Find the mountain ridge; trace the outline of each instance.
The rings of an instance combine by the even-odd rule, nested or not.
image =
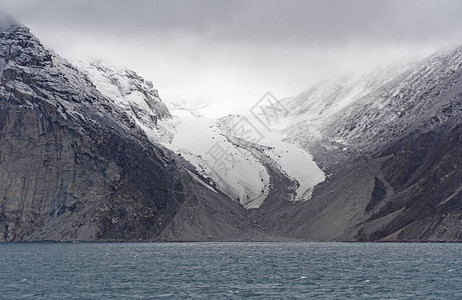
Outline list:
[[[275,122],[269,130],[256,117],[231,115],[217,120],[207,119],[186,110],[171,112],[151,83],[130,70],[82,62],[72,64],[57,54],[44,48],[28,28],[17,24],[9,24],[0,29],[0,241],[264,241],[285,240],[338,241],[462,241],[462,172],[460,166],[462,135],[462,48],[436,54],[419,63],[358,78],[352,77],[318,85],[299,96],[280,102],[293,111]],[[215,146],[233,156],[232,164],[220,169],[210,151]]]
[[[206,208],[220,207],[227,212],[227,218],[221,218],[206,211],[195,216],[199,220],[207,219],[226,227],[241,221],[241,231],[213,231],[215,227],[191,223],[190,219],[181,220],[195,235],[196,239],[210,236],[214,239],[239,239],[247,235],[258,238],[261,234],[245,218],[242,207],[236,205],[223,194],[210,191],[199,183],[192,175],[195,171],[187,162],[160,145],[151,143],[145,133],[127,113],[112,104],[112,100],[103,96],[85,74],[57,55],[46,50],[27,28],[21,25],[13,25],[1,30],[0,49],[1,72],[0,87],[0,134],[1,138],[0,159],[0,185],[2,192],[0,207],[0,241],[34,241],[43,240],[66,241],[131,241],[167,239],[177,234],[177,228],[171,227],[176,214],[184,210],[184,205],[191,193],[196,202]]]
[[[328,235],[306,222],[300,220],[293,222],[299,226],[297,236],[309,236],[316,235],[324,239],[362,241],[460,241],[460,184],[462,177],[459,171],[460,126],[462,120],[460,116],[462,59],[459,54],[462,48],[458,47],[451,51],[435,54],[383,86],[359,99],[352,105],[339,112],[332,123],[324,123],[323,132],[331,140],[340,142],[327,146],[304,143],[322,168],[334,175],[318,187],[318,192],[312,199],[313,204],[320,212],[312,218],[321,219],[327,232],[331,228],[332,234]],[[361,214],[352,219],[345,208],[351,205],[358,206],[353,210]],[[338,212],[329,211],[329,204],[324,207],[322,203],[332,203]],[[303,208],[300,216],[309,216],[308,208]],[[309,138],[299,131],[302,143]],[[304,234],[302,228],[306,228],[312,235]],[[332,226],[335,219],[338,227]],[[343,235],[337,234],[345,230]]]

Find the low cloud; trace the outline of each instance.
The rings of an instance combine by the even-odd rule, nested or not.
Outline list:
[[[462,41],[462,18],[458,15],[462,8],[462,2],[445,0],[436,1],[394,0],[362,1],[358,0],[304,1],[175,1],[104,1],[64,1],[42,0],[0,1],[2,9],[24,23],[49,47],[66,57],[74,59],[98,59],[108,63],[129,66],[153,81],[163,97],[171,100],[197,103],[227,101],[241,107],[249,106],[268,90],[280,97],[291,96],[303,91],[316,81],[333,74],[356,68],[360,69],[389,63],[396,60],[423,57],[440,48]]]

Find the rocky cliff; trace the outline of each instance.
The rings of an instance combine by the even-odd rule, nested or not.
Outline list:
[[[213,191],[201,184],[200,176],[194,174],[195,170],[184,160],[157,144],[152,143],[140,128],[131,114],[113,104],[114,99],[104,96],[87,76],[61,57],[45,49],[26,27],[12,22],[1,25],[0,34],[0,241],[45,240],[67,241],[80,240],[106,240],[115,241],[191,239],[196,240],[252,238],[257,235],[245,218],[244,209],[219,192]],[[169,112],[154,92],[150,83],[138,87],[138,92],[145,92],[146,104],[151,106],[152,118],[169,117]],[[141,80],[135,73],[126,73],[134,80]]]
[[[309,122],[310,118],[306,112],[299,111],[291,132],[291,138],[306,147],[325,171],[331,174],[329,180],[317,187],[311,203],[304,204],[295,211],[283,212],[290,216],[286,230],[299,237],[306,237],[323,240],[381,241],[462,241],[462,174],[461,170],[462,86],[462,47],[457,47],[451,50],[438,53],[408,68],[390,80],[380,81],[365,93],[348,99],[347,95],[337,94],[332,97],[305,99],[306,103],[320,101],[316,106],[323,107],[324,102],[342,107],[324,119],[321,113],[316,115],[318,122]]]

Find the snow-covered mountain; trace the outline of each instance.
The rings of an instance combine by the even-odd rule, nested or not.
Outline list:
[[[92,63],[78,62],[74,64],[86,73],[102,94],[113,100],[112,104],[120,108],[133,118],[139,127],[143,129],[153,143],[159,143],[183,157],[194,166],[199,174],[209,179],[206,185],[213,190],[218,189],[247,208],[259,208],[274,188],[271,184],[269,168],[276,168],[281,170],[293,184],[293,193],[290,197],[292,201],[309,200],[314,186],[324,180],[324,174],[316,165],[308,152],[293,144],[286,142],[286,119],[281,119],[269,130],[253,117],[235,115],[217,119],[210,119],[202,116],[192,108],[170,103],[171,114],[150,83],[138,76],[135,72],[121,68]],[[249,132],[248,140],[238,139],[233,129],[237,125],[246,125]],[[257,143],[250,142],[252,138],[259,138]]]
[[[155,86],[131,70],[99,64],[80,62],[71,63],[43,46],[24,26],[8,20],[0,23],[0,241],[31,240],[263,240],[287,239],[331,241],[462,241],[462,167],[462,46],[438,53],[420,62],[394,66],[367,74],[346,76],[314,86],[301,95],[281,101],[271,99],[246,115],[230,115],[217,119],[206,118],[194,109],[161,100]]]
[[[441,125],[455,115],[460,114],[457,105],[459,99],[460,74],[462,67],[462,47],[458,47],[449,52],[438,53],[418,64],[412,69],[363,97],[355,104],[337,114],[338,120],[334,122],[328,122],[323,125],[325,134],[331,136],[338,136],[350,143],[365,147],[373,142],[378,147],[416,131],[421,132],[430,130]]]
[[[332,122],[335,115],[345,108],[353,104],[366,95],[390,82],[403,73],[411,68],[412,62],[394,64],[385,68],[380,68],[371,72],[364,72],[360,73],[350,72],[336,78],[320,82],[316,84],[304,92],[292,98],[285,99],[284,103],[290,111],[291,120],[309,122],[314,126],[318,128],[327,122]]]
[[[457,88],[461,66],[461,47],[457,47],[451,51],[447,50],[435,54],[423,61],[394,66],[365,75],[352,75],[317,85],[298,96],[288,100],[287,105],[293,109],[290,127],[290,140],[301,145],[305,148],[326,157],[318,162],[326,166],[339,161],[341,157],[350,159],[362,153],[373,154],[408,134],[427,131],[444,123],[459,112],[457,93],[448,96],[444,91],[448,89],[448,81],[452,89]],[[326,152],[337,153],[335,159],[325,155]]]
[[[156,123],[171,117],[150,83],[130,71],[94,65],[82,67],[83,71],[43,46],[27,27],[12,21],[0,24],[0,241],[43,240],[68,241],[83,240],[87,241],[192,240],[232,240],[260,238],[267,235],[246,217],[246,210],[221,192],[210,190],[204,180],[187,161],[150,139],[148,133],[157,132]]]
[[[284,236],[289,232],[293,237],[345,240],[386,238],[393,239],[368,227],[371,221],[386,216],[387,221],[380,221],[381,226],[400,218],[415,222],[415,218],[403,217],[409,210],[393,208],[395,201],[401,201],[399,181],[416,168],[415,158],[406,156],[393,163],[388,160],[385,165],[380,165],[383,160],[403,147],[402,138],[411,139],[438,128],[450,121],[457,125],[459,109],[457,77],[460,72],[460,49],[441,53],[421,62],[396,65],[367,74],[350,74],[315,86],[299,96],[280,102],[288,111],[268,127],[255,115],[231,115],[217,119],[205,118],[196,109],[170,103],[164,105],[151,85],[131,71],[113,67],[80,63],[80,68],[84,70],[102,94],[112,100],[111,104],[125,111],[145,133],[154,145],[161,144],[192,164],[199,183],[214,193],[223,193],[246,208],[259,209],[255,222],[272,234]],[[421,158],[423,145],[419,149],[410,151]],[[355,173],[359,167],[374,170]],[[319,166],[332,177],[324,183],[326,176]],[[150,99],[158,101],[155,106],[147,104]],[[296,210],[289,203],[298,203]],[[337,229],[329,234],[331,226]],[[392,173],[400,169],[398,176]],[[443,199],[435,202],[448,203]],[[454,195],[457,190],[450,189]],[[160,111],[152,107],[161,107]]]
[[[290,128],[290,140],[302,146],[313,154],[315,162],[332,176],[317,188],[309,206],[304,207],[290,217],[288,228],[294,229],[297,235],[323,240],[462,240],[460,221],[462,214],[460,210],[462,177],[460,169],[462,117],[462,46],[449,50],[439,52],[424,60],[392,73],[386,72],[379,76],[368,76],[358,81],[341,80],[335,84],[320,85],[297,97],[291,99],[293,107],[301,107],[294,114]]]
[[[347,142],[344,136],[328,133],[329,128],[346,123],[341,119],[346,117],[351,109],[357,106],[361,99],[374,93],[394,80],[399,76],[410,70],[415,63],[408,62],[404,63],[397,63],[385,68],[381,68],[368,73],[347,73],[337,78],[325,81],[319,83],[297,96],[284,100],[284,105],[290,110],[289,121],[288,140],[299,145],[305,149],[311,149],[315,152],[334,151],[338,151],[341,157],[351,152],[355,145],[353,142]],[[322,158],[318,156],[318,160],[321,165],[334,163],[330,157]]]
[[[171,117],[169,110],[159,97],[158,91],[153,86],[152,82],[146,80],[133,71],[125,68],[118,68],[114,66],[104,66],[103,64],[78,61],[73,63],[78,69],[84,72],[95,85],[99,91],[109,99],[112,104],[120,108],[135,120],[136,124],[146,132],[149,137],[154,137],[159,135],[158,131],[159,127],[157,125],[159,120]]]

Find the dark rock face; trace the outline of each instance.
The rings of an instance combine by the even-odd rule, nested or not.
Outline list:
[[[366,212],[370,211],[372,209],[376,206],[385,198],[387,194],[387,190],[385,185],[381,180],[376,177],[374,179],[374,188],[372,193],[370,202],[369,203],[366,208]]]
[[[237,221],[245,217],[244,208],[231,204],[227,209],[228,217],[217,220],[220,216],[208,211],[197,213],[196,218],[209,220],[207,224],[195,224],[189,219],[178,220],[177,214],[184,211],[186,195],[192,196],[199,206],[218,207],[232,201],[220,193],[215,193],[200,185],[191,175],[192,167],[162,147],[152,144],[127,114],[113,106],[95,87],[87,77],[62,58],[46,50],[27,28],[19,25],[4,26],[0,34],[0,241],[43,240],[69,241],[78,240],[98,240],[121,241],[171,239],[180,236],[179,229],[186,228],[197,233],[192,239],[203,237],[214,239],[239,239],[240,235],[231,230],[209,233],[211,227],[218,223],[227,228],[234,228]],[[241,232],[251,231],[250,226],[243,222]],[[171,228],[174,222],[179,228]]]
[[[332,175],[327,181],[316,188],[313,198],[307,203],[302,204],[289,217],[288,226],[295,237],[324,240],[373,241],[462,241],[462,173],[461,169],[462,129],[461,106],[462,100],[462,47],[449,52],[433,56],[391,81],[367,94],[342,110],[333,118],[322,124],[323,141],[343,141],[339,146],[332,142],[327,148],[321,139],[318,144],[307,145],[317,162]]]
[[[462,133],[462,125],[458,124],[457,126],[427,133],[412,140],[403,141],[397,152],[382,165],[382,170],[395,195],[389,198],[386,204],[379,209],[375,213],[366,223],[364,227],[369,223],[392,214],[397,214],[391,223],[384,223],[381,228],[370,234],[369,239],[380,240],[401,240],[458,241],[462,240],[462,172],[460,168]]]
[[[88,240],[153,239],[161,230],[160,219],[174,213],[176,202],[170,203],[168,188],[176,172],[168,172],[168,165],[174,161],[160,149],[152,147],[128,119],[122,124],[116,120],[125,118],[115,111],[108,111],[103,98],[86,78],[65,61],[45,50],[37,39],[33,37],[25,27],[14,25],[1,32],[0,58],[3,62],[0,92],[0,132],[1,136],[0,153],[1,218],[0,235],[1,240],[45,239],[62,240],[84,239]]]

